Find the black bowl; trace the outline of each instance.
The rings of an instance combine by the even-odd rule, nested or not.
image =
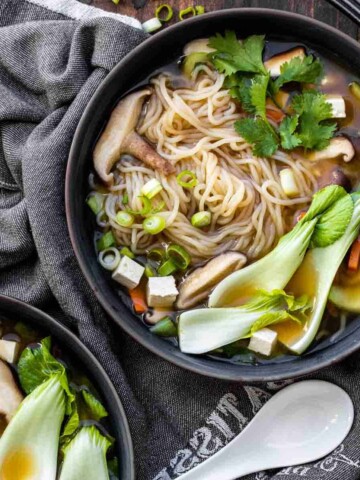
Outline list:
[[[360,71],[360,47],[355,41],[332,27],[300,15],[275,10],[250,8],[224,10],[196,17],[166,29],[146,41],[135,49],[115,67],[98,89],[84,112],[73,140],[66,176],[66,210],[71,239],[77,258],[86,278],[103,307],[118,324],[135,339],[153,352],[180,366],[202,374],[223,379],[252,382],[284,379],[308,374],[342,359],[360,347],[360,331],[354,322],[339,336],[336,342],[324,341],[301,357],[284,362],[261,365],[238,365],[211,358],[186,355],[170,343],[150,333],[123,303],[113,282],[97,262],[93,244],[93,221],[85,200],[88,188],[87,181],[92,164],[92,149],[97,138],[109,116],[112,109],[121,96],[161,67],[173,61],[180,56],[184,45],[192,39],[208,36],[226,29],[234,30],[242,37],[256,33],[269,35],[273,38],[304,43],[354,70]]]
[[[40,330],[53,336],[70,356],[77,360],[77,365],[87,376],[97,390],[109,414],[109,421],[111,425],[111,434],[116,438],[116,452],[119,462],[119,478],[126,480],[135,480],[134,458],[132,442],[129,428],[123,407],[115,390],[107,375],[97,360],[92,354],[71,331],[43,312],[14,298],[0,295],[0,315],[10,319],[21,319],[24,323],[29,324]]]

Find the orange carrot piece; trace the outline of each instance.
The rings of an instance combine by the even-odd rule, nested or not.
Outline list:
[[[297,217],[296,219],[298,223],[306,214],[306,212],[301,212]]]
[[[266,112],[266,114],[267,118],[272,120],[278,123],[280,123],[285,116],[285,115],[281,110],[277,109],[272,109],[274,108],[268,109],[267,107]]]
[[[133,289],[129,290],[129,294],[133,303],[134,309],[136,313],[143,313],[147,311],[148,307],[146,301],[144,289],[140,286],[138,286]]]
[[[360,237],[358,237],[352,245],[350,252],[348,263],[348,270],[353,271],[353,272],[357,271],[359,267],[360,255]]]

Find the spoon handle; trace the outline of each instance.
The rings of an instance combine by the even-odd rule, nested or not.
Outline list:
[[[258,455],[251,452],[245,448],[243,451],[239,450],[238,441],[233,445],[228,445],[205,461],[180,477],[181,480],[235,480],[246,475],[263,469],[259,461]]]

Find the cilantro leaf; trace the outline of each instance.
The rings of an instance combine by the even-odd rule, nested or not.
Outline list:
[[[240,42],[237,38],[235,32],[231,31],[226,31],[224,36],[217,34],[209,39],[209,47],[216,49],[210,56],[215,66],[219,72],[229,75],[239,72],[246,72],[266,74],[267,72],[263,63],[262,54],[264,47],[264,36],[252,35]]]
[[[295,131],[298,125],[299,120],[297,116],[293,116],[291,117],[285,117],[282,121],[279,127],[279,132],[281,140],[281,146],[285,149],[289,150],[293,149],[297,147],[302,143],[298,135]]]
[[[268,83],[270,78],[269,75],[261,75],[257,74],[252,76],[243,76],[233,75],[227,78],[232,79],[225,84],[230,87],[230,95],[238,100],[241,104],[243,110],[248,113],[258,115],[265,119],[266,100]]]
[[[332,106],[327,101],[325,95],[313,90],[310,90],[294,97],[292,103],[292,107],[299,118],[299,124],[297,129],[297,133],[303,147],[317,150],[321,150],[327,147],[333,135],[336,128],[336,123],[328,120],[332,118]]]
[[[272,83],[273,92],[275,93],[285,84],[290,82],[309,83],[317,83],[323,74],[323,66],[320,60],[316,59],[311,55],[304,57],[296,57],[285,63],[280,68],[281,75]]]
[[[249,144],[253,145],[253,152],[255,156],[262,157],[269,157],[278,149],[279,143],[278,135],[271,125],[268,122],[261,118],[254,119],[248,118],[244,118],[235,122],[235,129],[239,135],[241,135]]]
[[[265,111],[266,109],[266,102],[267,90],[270,77],[269,75],[257,75],[253,78],[250,90],[250,95],[251,103],[255,110],[255,114],[265,119],[266,117]]]
[[[232,75],[226,79],[224,86],[229,89],[229,92],[231,96],[239,101],[243,110],[248,113],[255,114],[255,108],[253,104],[251,99],[250,90],[252,82],[252,76],[244,76]]]

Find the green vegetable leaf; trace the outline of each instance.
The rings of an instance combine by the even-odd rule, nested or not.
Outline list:
[[[194,309],[181,314],[179,320],[179,337],[181,351],[198,354],[207,352],[244,338],[249,338],[255,331],[268,325],[288,320],[293,320],[297,322],[302,322],[306,319],[305,315],[311,306],[307,297],[303,296],[297,299],[281,290],[265,291],[259,289],[250,301],[239,307]]]
[[[241,135],[249,144],[253,145],[253,152],[256,157],[268,157],[275,153],[279,145],[279,140],[276,132],[268,122],[261,118],[254,119],[248,118],[244,118],[235,122],[235,129],[239,135]]]
[[[257,75],[253,78],[250,89],[250,94],[251,104],[254,106],[255,114],[259,116],[265,120],[266,118],[265,109],[266,111],[266,102],[267,90],[270,77],[269,75]]]
[[[45,337],[40,343],[39,347],[33,348],[27,347],[23,352],[18,363],[18,369],[19,379],[22,387],[27,394],[29,394],[38,386],[50,378],[52,375],[57,374],[63,375],[65,371],[65,367],[53,357],[50,352],[51,346],[51,337]]]
[[[319,247],[323,248],[329,246],[342,237],[352,217],[354,206],[353,200],[349,194],[346,194],[332,205],[320,218],[315,227],[314,233],[311,240],[311,247]]]
[[[76,402],[73,402],[72,407],[72,411],[65,425],[61,438],[62,442],[64,441],[65,437],[71,437],[79,427],[80,423],[80,420]]]
[[[243,110],[248,113],[255,114],[255,108],[252,103],[251,94],[252,76],[240,76],[235,74],[230,77],[226,77],[231,81],[226,82],[226,86],[229,90],[231,96],[239,101]]]
[[[93,394],[88,391],[83,389],[81,392],[83,400],[86,406],[89,411],[91,418],[97,421],[109,415],[105,408],[102,404]]]
[[[322,63],[311,55],[301,58],[303,57],[296,57],[285,63],[280,68],[281,75],[272,83],[272,90],[275,94],[284,84],[291,82],[308,83],[317,83],[323,75],[323,67]]]
[[[294,97],[292,103],[292,107],[299,118],[299,122],[297,131],[298,137],[301,141],[301,145],[305,148],[321,150],[327,147],[333,135],[336,128],[336,123],[328,120],[332,118],[332,106],[326,100],[326,95],[310,90]]]
[[[298,125],[298,121],[299,121],[297,116],[293,116],[291,117],[285,117],[282,121],[279,128],[279,132],[281,140],[281,146],[285,149],[289,150],[293,149],[297,147],[301,144],[301,140],[298,135],[295,131]]]
[[[209,39],[209,46],[217,51],[210,54],[212,61],[219,72],[229,75],[239,72],[247,72],[267,74],[262,58],[262,54],[264,47],[264,36],[252,35],[240,42],[237,38],[235,32],[231,31],[226,31],[224,36],[217,34]]]
[[[60,383],[67,395],[67,400],[66,413],[69,414],[72,412],[72,403],[74,402],[75,398],[74,394],[70,391],[65,368],[60,362],[53,357],[50,351],[51,347],[51,337],[47,337],[42,340],[37,348],[28,347],[23,351],[18,363],[18,372],[20,383],[25,392],[29,394],[37,387],[55,375],[58,375]]]
[[[330,185],[320,190],[313,195],[312,201],[309,209],[306,214],[300,222],[306,222],[314,218],[323,213],[333,205],[341,198],[347,195],[346,191],[343,187],[336,185]]]

